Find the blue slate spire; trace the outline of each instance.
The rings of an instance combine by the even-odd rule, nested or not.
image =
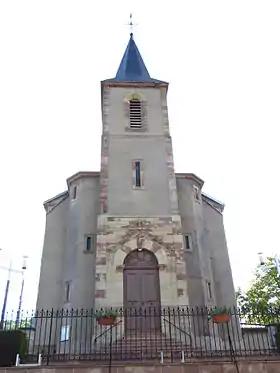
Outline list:
[[[142,82],[151,81],[149,73],[146,67],[139,51],[133,38],[133,34],[131,32],[129,41],[118,70],[115,79],[119,81],[140,81]]]
[[[151,78],[136,44],[133,37],[133,33],[131,33],[129,41],[122,59],[117,72],[115,78],[106,81],[119,82],[139,82],[162,83],[166,83],[155,79]]]

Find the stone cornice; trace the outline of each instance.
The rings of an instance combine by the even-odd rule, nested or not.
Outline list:
[[[198,184],[200,187],[201,189],[204,184],[204,181],[193,173],[175,173],[176,179],[186,179],[191,180]]]
[[[71,176],[67,179],[67,184],[69,189],[70,184],[77,180],[81,178],[96,178],[100,176],[100,172],[92,171],[81,171]]]
[[[152,88],[163,87],[168,88],[168,83],[160,82],[159,83],[153,82],[123,82],[105,81],[101,81],[101,86],[114,87],[131,87],[148,88]]]

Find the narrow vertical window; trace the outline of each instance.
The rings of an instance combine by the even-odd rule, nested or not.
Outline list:
[[[136,161],[135,164],[135,185],[136,187],[140,187],[142,186],[141,183],[141,166],[140,161]]]
[[[92,238],[91,236],[87,236],[86,239],[86,250],[88,251],[92,250]]]
[[[129,112],[130,128],[133,128],[138,129],[142,127],[142,110],[141,101],[137,99],[133,99],[129,101]]]
[[[75,186],[74,185],[72,195],[72,199],[75,200],[77,195],[77,187]]]
[[[209,282],[207,282],[208,294],[209,298],[212,299],[212,292],[211,283]]]
[[[190,248],[190,240],[188,235],[185,235],[185,246],[186,250],[189,250]]]
[[[71,285],[70,281],[67,281],[65,284],[65,302],[69,302],[70,300]]]
[[[197,186],[193,186],[193,189],[195,201],[199,202],[201,201],[201,197],[199,188]]]
[[[96,248],[97,235],[95,234],[91,234],[89,235],[85,235],[84,240],[84,247],[83,251],[93,253]]]

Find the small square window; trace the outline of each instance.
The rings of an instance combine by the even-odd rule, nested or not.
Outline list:
[[[191,237],[190,235],[186,235],[184,236],[185,244],[185,249],[189,251],[190,251],[192,247],[191,246]]]
[[[70,329],[70,325],[65,325],[61,327],[60,343],[61,342],[65,342],[69,340]]]

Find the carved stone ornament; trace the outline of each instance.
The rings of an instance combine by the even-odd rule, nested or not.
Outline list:
[[[154,267],[158,265],[158,262],[156,256],[152,252],[145,249],[144,249],[140,251],[139,250],[135,250],[129,253],[125,259],[124,262],[125,267]]]

